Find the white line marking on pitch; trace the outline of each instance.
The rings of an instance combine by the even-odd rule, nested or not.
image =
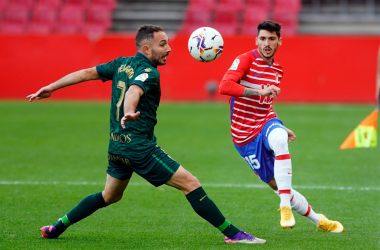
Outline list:
[[[95,182],[58,182],[24,181],[0,181],[0,185],[69,185],[76,186],[74,185],[81,186],[104,186],[105,183]],[[380,187],[353,187],[347,186],[349,187],[343,186],[308,186],[294,185],[293,187],[297,189],[316,189],[327,190],[358,191],[380,191]],[[264,184],[218,184],[206,183],[201,186],[210,187],[245,188],[267,188],[268,186]],[[128,184],[131,186],[146,186],[151,185],[147,182],[132,182]]]

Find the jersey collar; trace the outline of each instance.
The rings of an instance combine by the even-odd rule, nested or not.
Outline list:
[[[139,57],[143,59],[151,65],[156,68],[158,67],[150,60],[144,55],[142,53],[138,52],[135,54],[135,57]]]
[[[262,57],[258,51],[257,49],[253,50],[252,50],[256,58],[261,58],[262,60]],[[270,68],[272,65],[276,65],[275,59],[273,57],[273,61],[272,64],[267,64]]]

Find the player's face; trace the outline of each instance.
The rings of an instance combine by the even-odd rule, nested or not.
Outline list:
[[[267,60],[271,62],[272,62],[273,57],[276,52],[278,47],[282,42],[282,38],[277,36],[276,32],[275,31],[271,32],[266,30],[260,30],[260,31],[257,38],[256,39],[256,45],[258,46],[258,50],[262,57]]]
[[[150,60],[155,64],[158,66],[159,65],[165,65],[166,63],[166,58],[169,54],[171,50],[170,46],[168,44],[168,38],[165,32],[159,31],[161,32],[155,32],[154,34],[154,38],[152,39],[151,48],[151,56]]]

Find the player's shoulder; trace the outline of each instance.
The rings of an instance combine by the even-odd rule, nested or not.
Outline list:
[[[116,64],[121,65],[125,64],[129,64],[132,58],[133,57],[119,57],[113,60]]]
[[[254,61],[254,56],[252,51],[248,51],[248,52],[241,54],[235,58],[235,59],[231,67],[230,66],[230,70],[236,70],[239,68],[244,67],[248,67],[251,63],[252,65],[253,59]]]
[[[156,67],[153,66],[148,63],[144,63],[140,64],[137,70],[137,72],[142,73],[146,73],[153,76],[159,76],[160,74]]]
[[[242,62],[251,63],[256,59],[254,54],[253,51],[249,51],[244,53],[236,57],[236,59],[237,59]]]
[[[136,80],[143,79],[150,79],[154,81],[159,81],[160,75],[158,70],[153,66],[148,63],[141,62],[143,63],[139,64],[137,68],[136,69]]]

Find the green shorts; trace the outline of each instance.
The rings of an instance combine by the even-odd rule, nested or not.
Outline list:
[[[133,156],[133,158],[118,154],[108,153],[108,164],[107,173],[111,176],[118,179],[123,180],[130,179],[134,171],[135,172],[153,185],[157,187],[166,183],[172,176],[176,172],[180,165],[158,146],[145,155],[140,157]]]

